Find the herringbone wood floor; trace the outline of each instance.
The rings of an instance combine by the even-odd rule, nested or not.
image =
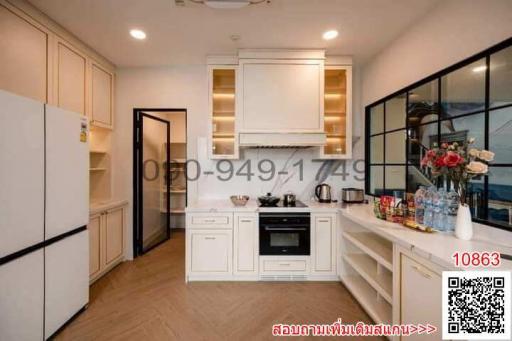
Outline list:
[[[57,336],[57,340],[260,340],[271,339],[271,328],[274,323],[332,323],[340,316],[345,323],[371,321],[341,283],[299,282],[256,282],[184,283],[184,231],[173,234],[173,239],[134,261],[121,264],[91,287],[89,308],[73,321]]]

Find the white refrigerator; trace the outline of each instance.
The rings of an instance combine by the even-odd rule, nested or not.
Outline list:
[[[85,308],[89,300],[88,271],[89,254],[88,239],[89,166],[88,127],[87,119],[81,115],[44,104],[0,90],[0,340],[44,340],[49,338],[74,316]]]

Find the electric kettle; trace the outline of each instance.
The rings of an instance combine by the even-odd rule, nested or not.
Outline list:
[[[329,203],[332,201],[331,198],[331,187],[327,184],[323,183],[321,184],[316,186],[315,189],[315,195],[319,202],[322,203]]]

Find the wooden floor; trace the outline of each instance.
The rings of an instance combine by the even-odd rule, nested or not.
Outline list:
[[[89,307],[57,335],[58,340],[245,340],[261,340],[272,339],[271,332],[273,323],[331,323],[341,317],[345,324],[360,321],[371,321],[341,283],[301,282],[248,282],[184,283],[184,232],[174,233],[172,239],[132,262],[124,262],[91,287]],[[359,340],[376,340],[377,338],[352,338]]]

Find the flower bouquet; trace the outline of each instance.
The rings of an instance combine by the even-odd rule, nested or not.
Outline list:
[[[456,234],[458,238],[469,240],[472,236],[472,229],[471,216],[468,205],[466,203],[466,193],[468,184],[471,179],[487,174],[488,170],[488,162],[493,161],[495,153],[485,150],[480,150],[471,147],[476,139],[471,138],[462,144],[456,142],[450,143],[442,143],[439,147],[436,145],[428,151],[421,161],[421,167],[426,167],[430,168],[432,175],[437,178],[441,176],[446,176],[452,181],[460,199],[460,204],[458,212],[456,227]]]

